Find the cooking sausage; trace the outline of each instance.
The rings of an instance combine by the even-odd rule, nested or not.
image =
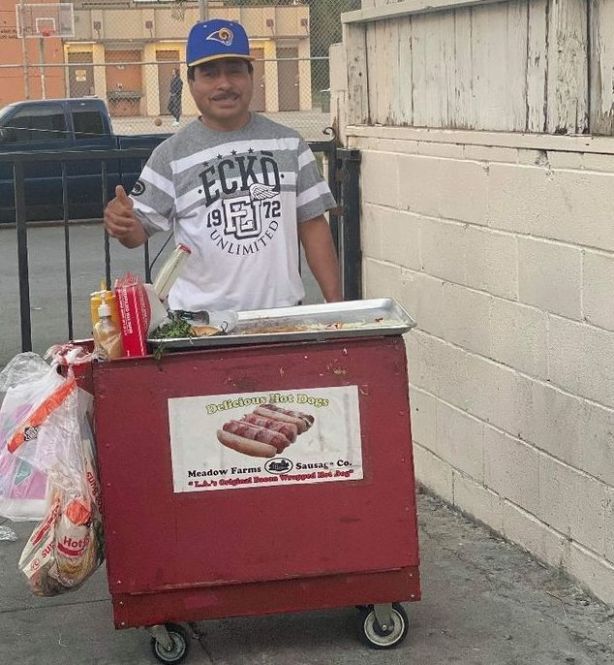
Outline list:
[[[276,448],[271,445],[247,438],[222,430],[218,430],[217,435],[218,441],[225,446],[240,453],[256,457],[273,458],[277,453]]]

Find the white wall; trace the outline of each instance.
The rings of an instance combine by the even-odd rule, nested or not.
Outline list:
[[[609,153],[567,151],[566,138],[521,141],[519,136],[410,131],[405,129],[348,129],[350,145],[362,150],[362,225],[365,297],[395,296],[417,320],[419,327],[407,336],[416,465],[419,480],[454,505],[480,519],[547,562],[565,568],[601,598],[614,603],[614,223],[614,143],[607,138]]]
[[[369,101],[360,95],[362,66],[353,49],[344,48],[348,75],[344,78],[338,69],[346,66],[337,49],[333,49],[334,104],[345,146],[362,150],[362,227],[364,297],[394,296],[417,319],[418,327],[407,335],[415,460],[418,479],[433,491],[550,564],[564,568],[601,599],[614,604],[614,139],[610,137],[570,136],[345,124],[343,117],[355,118],[369,108]]]
[[[614,138],[572,134],[579,118],[598,134],[611,134],[614,126],[614,95],[611,84],[613,52],[606,38],[614,24],[614,0],[597,0],[587,17],[576,0],[399,0],[364,0],[362,10],[344,16],[344,46],[331,49],[332,110],[344,145],[361,150],[363,285],[365,297],[394,296],[416,319],[418,326],[407,335],[416,476],[425,486],[550,564],[560,566],[601,599],[614,604]],[[472,65],[451,44],[458,42],[459,19],[507,38],[496,59],[490,52],[493,40],[470,30]],[[505,101],[516,83],[526,92],[526,129],[532,129],[533,109],[548,134],[515,132],[520,116]],[[548,58],[527,58],[520,77],[505,78],[519,41]],[[535,73],[548,64],[542,79],[543,108],[536,101]],[[413,37],[430,30],[425,51]],[[511,25],[524,10],[527,18],[515,33]],[[547,30],[533,12],[545,10]]]

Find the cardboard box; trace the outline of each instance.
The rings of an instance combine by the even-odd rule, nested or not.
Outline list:
[[[132,283],[115,288],[121,323],[121,333],[124,351],[124,355],[128,357],[140,357],[148,354],[146,341],[151,313],[149,302],[143,284],[139,283]]]

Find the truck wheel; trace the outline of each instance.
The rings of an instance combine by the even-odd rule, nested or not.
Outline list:
[[[183,662],[188,654],[190,644],[187,633],[183,627],[179,625],[170,623],[165,626],[169,636],[172,641],[172,646],[167,650],[164,646],[153,637],[151,641],[151,645],[153,653],[157,660],[167,665],[176,665]]]
[[[378,623],[373,607],[371,606],[365,611],[361,611],[361,636],[364,642],[370,647],[376,649],[387,649],[395,647],[399,644],[406,638],[409,627],[409,620],[405,609],[398,603],[392,604],[391,619],[391,625],[384,631]]]

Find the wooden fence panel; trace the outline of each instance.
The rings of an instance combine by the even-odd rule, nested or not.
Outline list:
[[[421,1],[371,0],[363,3],[363,11],[349,14],[347,25],[364,30],[362,55],[356,38],[351,45],[353,57],[350,67],[350,97],[355,71],[363,71],[368,81],[354,82],[353,91],[368,95],[361,100],[354,98],[354,109],[359,117],[369,117],[372,124],[571,134],[594,133],[614,135],[614,0],[484,0],[477,2],[466,0],[434,0],[431,5]]]
[[[503,5],[492,5],[493,8],[508,9],[505,24],[505,45],[504,54],[505,72],[503,78],[505,89],[505,106],[511,125],[512,131],[526,131],[527,123],[528,53],[528,6],[533,0],[517,0]]]
[[[413,52],[412,41],[413,37],[412,28],[412,22],[410,17],[405,17],[398,20],[398,51],[397,55],[399,72],[398,101],[397,105],[393,107],[394,116],[398,118],[398,125],[413,125],[414,108],[413,93],[414,89],[413,78]]]
[[[472,83],[478,103],[476,107],[477,115],[475,121],[477,127],[489,127],[494,130],[512,129],[515,121],[508,106],[509,94],[508,90],[509,82],[506,77],[510,68],[507,64],[507,5],[490,5],[472,11]],[[523,35],[518,35],[517,39],[522,39]]]
[[[347,119],[349,124],[370,124],[368,81],[367,68],[366,27],[360,24],[351,24],[343,26],[343,40],[346,47],[348,72],[347,101]]]
[[[427,38],[425,24],[428,17],[422,16],[414,16],[411,20],[412,70],[412,88],[413,110],[411,124],[414,126],[428,126],[429,117],[427,109],[430,105],[427,97],[428,81],[425,65],[427,57]]]
[[[614,135],[614,0],[590,0],[589,7],[590,11],[589,40],[591,47],[590,88],[591,92],[590,115],[590,132],[597,134]]]
[[[501,5],[488,5],[477,10],[469,8],[446,12],[425,13],[406,18],[374,22],[366,26],[366,53],[369,84],[369,105],[372,123],[381,124],[469,128],[485,127],[498,130],[524,130],[526,126],[527,49],[526,45],[528,0],[515,0]]]
[[[547,98],[547,87],[546,83],[547,67],[547,32],[548,0],[529,0],[528,7],[527,84],[527,101],[526,130],[530,132],[545,132],[547,128],[546,120]]]
[[[473,83],[473,75],[472,54],[473,50],[472,37],[472,8],[456,10],[455,15],[455,82],[454,93],[455,115],[454,128],[472,128],[477,126],[477,118],[479,106],[475,89]]]
[[[582,133],[588,130],[588,61],[587,0],[550,0],[548,15],[549,22],[546,35],[547,63],[547,131],[551,133]]]

